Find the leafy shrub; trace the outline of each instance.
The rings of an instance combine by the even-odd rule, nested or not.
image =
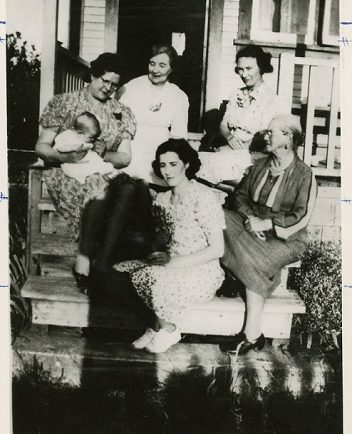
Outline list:
[[[302,263],[300,268],[295,271],[293,277],[293,285],[300,295],[306,306],[306,314],[301,318],[300,325],[301,330],[310,333],[317,334],[322,342],[326,342],[331,339],[332,334],[337,346],[336,335],[340,333],[342,328],[342,285],[341,254],[341,243],[323,242],[314,241],[309,244],[308,248],[301,258]]]
[[[23,41],[20,32],[14,32],[16,33],[7,35],[7,105],[8,127],[8,147],[19,149],[33,149],[38,133],[38,126],[40,91],[40,57],[34,45],[29,45],[27,41]]]

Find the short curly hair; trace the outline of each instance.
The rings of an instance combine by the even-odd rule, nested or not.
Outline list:
[[[261,47],[253,44],[251,44],[246,46],[237,52],[236,57],[236,64],[240,58],[245,57],[255,58],[257,62],[261,74],[273,72],[273,67],[271,64],[271,60],[272,56],[269,52],[265,52]],[[237,72],[237,68],[235,68],[236,74]]]
[[[106,52],[99,55],[95,60],[91,61],[90,66],[90,73],[95,77],[100,77],[108,72],[112,72],[121,75],[122,69],[123,69],[123,65],[121,61],[119,56],[115,53]]]
[[[171,139],[161,144],[157,149],[155,159],[152,164],[154,172],[158,177],[163,178],[160,169],[160,156],[168,152],[173,152],[177,154],[180,159],[185,164],[189,163],[189,165],[185,172],[188,179],[192,179],[195,178],[197,172],[199,171],[201,164],[197,151],[195,151],[185,139]]]

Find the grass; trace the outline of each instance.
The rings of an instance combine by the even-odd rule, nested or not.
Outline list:
[[[87,383],[79,388],[66,385],[52,379],[35,360],[33,364],[20,376],[13,379],[13,410],[14,434],[143,434],[228,434],[232,433],[249,434],[337,434],[342,433],[342,398],[339,384],[331,384],[324,393],[310,393],[298,398],[287,392],[275,393],[269,389],[261,389],[253,390],[253,395],[245,398],[230,392],[231,376],[228,370],[223,368],[209,374],[198,366],[183,372],[173,371],[162,384],[137,374],[133,368],[124,372],[123,376],[115,376],[108,372],[98,372],[95,383]]]

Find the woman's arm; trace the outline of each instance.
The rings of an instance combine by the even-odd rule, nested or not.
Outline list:
[[[170,136],[173,138],[183,138],[187,139],[188,129],[188,116],[189,102],[187,96],[182,92],[179,102],[175,104],[176,108],[173,120],[172,121],[170,132]]]
[[[193,254],[186,255],[173,258],[171,258],[170,262],[166,265],[169,267],[185,267],[194,266],[214,260],[222,257],[224,253],[224,242],[223,231],[218,231],[214,232],[208,236],[208,241],[209,245],[202,250]]]
[[[128,138],[124,138],[126,139],[123,139],[119,146],[117,151],[107,151],[104,156],[104,161],[112,163],[113,166],[117,169],[126,167],[130,164],[131,160],[131,154],[130,139]]]
[[[41,131],[37,142],[35,147],[35,151],[37,155],[47,163],[51,165],[59,165],[67,162],[74,163],[82,159],[85,155],[87,151],[76,151],[64,153],[60,153],[53,149],[54,140],[57,134],[57,132],[49,128],[45,128],[43,127]]]
[[[228,123],[225,115],[220,124],[220,132],[223,137],[227,140],[228,140],[231,135],[231,131],[229,127],[228,128]]]
[[[285,240],[295,233],[307,226],[313,210],[317,193],[317,187],[314,175],[311,170],[304,175],[298,189],[298,193],[294,203],[290,211],[279,215],[273,218],[273,227],[278,237]]]

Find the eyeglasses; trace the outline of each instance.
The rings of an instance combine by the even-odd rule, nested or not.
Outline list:
[[[116,90],[118,88],[118,84],[114,83],[109,80],[105,79],[101,76],[100,77],[100,78],[104,87],[109,88],[111,87],[112,90]]]

